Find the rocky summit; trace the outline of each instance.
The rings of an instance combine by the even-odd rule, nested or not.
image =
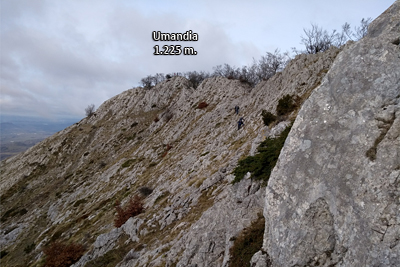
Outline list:
[[[252,87],[240,81],[221,77],[207,78],[196,89],[183,77],[175,76],[149,89],[139,87],[125,91],[103,103],[94,114],[42,141],[25,152],[1,162],[1,229],[0,234],[1,266],[50,266],[50,258],[56,256],[66,266],[203,266],[400,266],[400,1],[398,0],[369,26],[369,34],[358,42],[350,42],[341,48],[332,48],[322,53],[297,55],[282,71]],[[238,182],[236,170],[241,163],[249,162],[266,149],[264,140],[277,140],[294,121],[268,182],[255,179],[251,170]],[[268,126],[264,124],[261,114],[265,110],[277,115],[277,106],[288,95],[296,100],[295,108]],[[244,126],[239,131],[237,121],[244,117]],[[237,265],[236,258],[248,261]],[[239,105],[239,114],[235,113],[234,107]],[[256,250],[249,250],[257,242]]]

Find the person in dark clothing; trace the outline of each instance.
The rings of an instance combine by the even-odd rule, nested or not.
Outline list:
[[[243,117],[241,117],[238,122],[238,129],[239,131],[241,127],[244,126]]]
[[[235,108],[235,113],[238,114],[239,110],[239,106],[236,105]]]

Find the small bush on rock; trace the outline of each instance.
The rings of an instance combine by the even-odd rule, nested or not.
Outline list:
[[[272,113],[265,110],[262,110],[262,113],[261,113],[263,121],[266,126],[269,126],[272,122],[276,121],[277,117],[273,114]]]
[[[44,254],[46,255],[46,259],[44,267],[66,267],[70,266],[79,260],[84,253],[85,249],[81,244],[70,243],[72,244],[67,245],[60,242],[54,242],[48,247],[44,249]]]
[[[85,110],[85,112],[86,116],[90,117],[91,116],[94,114],[95,110],[95,105],[93,104],[89,105],[88,106]]]
[[[243,179],[247,172],[251,172],[251,177],[257,180],[262,180],[265,185],[267,184],[269,178],[273,168],[274,168],[278,159],[280,152],[289,133],[291,128],[291,124],[282,132],[278,138],[268,138],[260,144],[257,149],[259,153],[253,156],[246,157],[245,159],[239,161],[238,166],[234,169],[233,173],[235,176],[233,183],[239,182]]]
[[[132,198],[131,198],[125,207],[121,207],[121,205],[119,201],[118,200],[115,206],[117,214],[115,219],[114,222],[115,227],[120,227],[131,217],[138,215],[144,211],[143,203],[141,198],[136,195]]]
[[[154,190],[148,187],[144,186],[140,188],[139,187],[139,192],[145,197],[149,196],[153,191]]]
[[[276,110],[278,115],[286,115],[295,110],[296,106],[296,105],[292,96],[288,95],[286,95],[280,99],[277,106]]]

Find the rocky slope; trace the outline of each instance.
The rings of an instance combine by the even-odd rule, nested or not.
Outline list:
[[[295,121],[267,187],[265,211],[266,225],[263,252],[258,254],[259,266],[267,266],[266,260],[268,256],[274,266],[400,266],[400,45],[400,1],[396,1],[392,6],[369,26],[369,33],[366,37],[340,53],[321,84],[304,104]]]
[[[253,266],[373,266],[395,266],[399,259],[399,101],[400,97],[399,0],[392,7],[373,23],[368,37],[357,43],[349,43],[341,51],[336,48],[314,55],[298,55],[282,72],[252,88],[236,80],[216,77],[205,80],[195,90],[183,77],[175,77],[151,89],[135,88],[124,92],[103,103],[93,116],[88,117],[45,140],[24,153],[1,162],[1,224],[0,241],[2,266],[42,266],[44,259],[43,248],[56,241],[85,244],[85,253],[75,266],[229,266],[231,248],[238,236],[264,213],[266,227],[263,249],[252,258]],[[260,114],[262,109],[274,112],[279,100],[286,94],[298,96],[299,103],[308,99],[301,108],[274,170],[267,189],[248,176],[234,186],[232,172],[242,158],[254,154],[259,143],[267,137],[278,135],[297,115],[297,110],[288,118],[270,128],[263,125]],[[144,195],[145,212],[128,220],[120,227],[114,227],[115,202],[127,203],[131,196]],[[236,122],[241,115],[245,118],[245,127],[238,132]],[[234,114],[234,105],[240,105],[240,115]],[[208,104],[204,109],[197,108],[202,101]],[[149,195],[140,192],[151,191]]]
[[[260,114],[262,109],[274,112],[279,99],[288,94],[306,99],[312,90],[318,86],[339,52],[335,47],[325,53],[316,55],[299,55],[282,72],[252,88],[238,81],[219,77],[207,79],[196,89],[190,87],[189,83],[185,78],[175,77],[148,90],[137,88],[125,91],[105,102],[95,113],[38,144],[24,153],[1,162],[1,191],[2,229],[0,237],[1,250],[8,253],[1,260],[3,266],[19,266],[40,265],[44,258],[42,249],[50,243],[56,241],[80,243],[86,245],[86,253],[75,266],[99,266],[105,262],[122,266],[212,266],[226,266],[229,260],[229,250],[235,237],[261,215],[264,204],[265,188],[258,182],[247,179],[234,185],[232,172],[239,159],[255,153],[257,146],[266,136],[279,134],[289,122],[283,121],[271,130],[263,125]],[[145,212],[129,220],[119,228],[114,227],[115,210],[114,205],[117,200],[125,203],[143,188],[153,189],[152,193],[145,198]],[[238,132],[236,122],[241,115],[245,118],[245,127]],[[200,102],[205,102],[209,105],[202,110],[197,107]],[[240,105],[240,115],[234,114],[234,105]]]

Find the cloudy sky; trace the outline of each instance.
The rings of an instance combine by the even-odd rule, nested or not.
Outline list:
[[[136,1],[116,0],[2,0],[0,4],[1,20],[0,28],[1,56],[0,80],[1,84],[0,100],[1,114],[46,117],[54,119],[69,117],[80,119],[84,117],[84,110],[91,102],[97,107],[107,99],[139,84],[140,79],[151,74],[181,72],[196,70],[212,71],[213,66],[227,63],[238,67],[252,63],[253,58],[257,59],[267,51],[272,52],[278,48],[282,51],[290,51],[292,47],[302,48],[299,41],[304,28],[309,28],[311,23],[315,23],[327,30],[340,29],[345,22],[357,27],[362,18],[376,18],[392,4],[395,0],[340,0],[332,1],[310,0],[250,0],[246,1],[226,0],[174,0],[170,1],[144,0]],[[152,31],[159,31],[169,33],[184,33],[189,30],[198,34],[198,42],[156,42],[152,40]],[[197,55],[181,55],[177,56],[153,55],[155,45],[163,46],[168,44],[192,47],[197,51]]]

